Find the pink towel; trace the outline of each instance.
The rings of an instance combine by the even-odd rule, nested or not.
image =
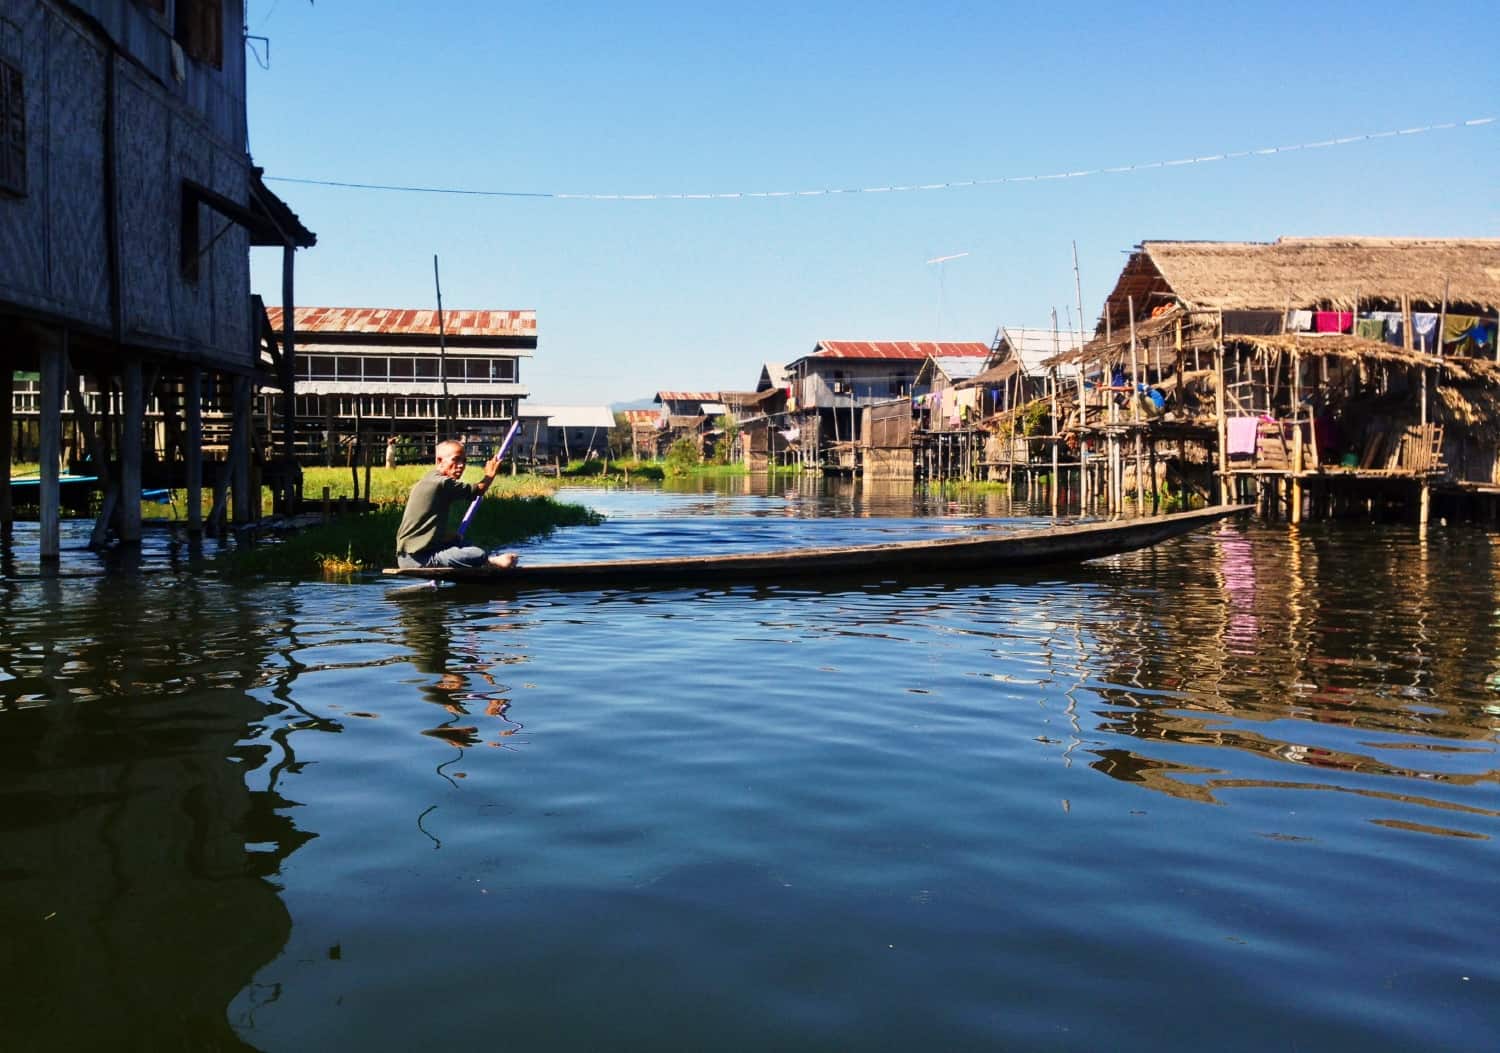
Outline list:
[[[1259,418],[1253,417],[1237,417],[1227,420],[1228,436],[1228,452],[1229,456],[1242,455],[1252,455],[1256,454]]]
[[[1353,321],[1353,312],[1316,312],[1314,316],[1314,331],[1320,333],[1343,333],[1348,332],[1352,329]]]

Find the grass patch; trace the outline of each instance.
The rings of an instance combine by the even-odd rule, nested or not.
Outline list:
[[[1010,484],[1002,481],[960,480],[944,480],[939,482],[927,484],[927,490],[942,493],[957,493],[970,494],[993,493],[1007,493],[1010,489]]]
[[[660,464],[631,459],[606,461],[595,459],[588,461],[573,461],[561,471],[561,477],[571,481],[596,479],[605,481],[662,480],[666,472]]]

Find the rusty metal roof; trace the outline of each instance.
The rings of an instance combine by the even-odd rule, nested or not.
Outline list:
[[[868,341],[819,341],[809,358],[831,358],[877,360],[923,360],[930,357],[986,357],[990,352],[990,346],[982,342],[935,342],[913,341],[874,342]]]
[[[436,309],[328,307],[297,307],[295,314],[295,331],[300,334],[322,333],[369,334],[438,337],[438,319]],[[448,336],[499,337],[536,337],[537,329],[535,310],[444,310],[443,314],[443,329]],[[279,331],[282,326],[282,307],[268,307],[267,311],[272,327]]]
[[[661,419],[659,411],[643,409],[631,409],[622,411],[626,419],[631,425],[646,424],[653,426]]]
[[[678,401],[717,402],[719,398],[719,392],[666,391],[659,391],[654,398],[654,402]]]

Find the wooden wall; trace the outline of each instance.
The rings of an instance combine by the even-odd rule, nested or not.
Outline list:
[[[240,38],[243,0],[225,0],[223,70],[183,57],[181,81],[175,76],[170,32],[172,5],[161,15],[128,0],[81,2],[82,18],[50,0],[0,0],[2,40],[13,39],[3,59],[22,68],[26,96],[28,178],[25,196],[0,195],[0,306],[108,337],[114,330],[108,190],[113,185],[122,343],[187,356],[207,366],[242,371],[253,364],[249,327],[248,234],[234,224],[200,258],[196,280],[183,276],[181,182],[191,179],[241,204],[248,204],[249,160],[245,152],[244,59]],[[199,246],[207,246],[229,221],[199,205]],[[114,81],[113,123],[107,130],[110,78]]]

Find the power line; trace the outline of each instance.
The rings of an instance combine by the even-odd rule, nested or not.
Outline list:
[[[482,197],[604,201],[715,200],[830,196],[848,194],[900,193],[1064,180],[1169,168],[1306,151],[1429,133],[1490,125],[1498,120],[1494,116],[1377,132],[1344,136],[1305,143],[1219,153],[1210,155],[1036,175],[1012,176],[919,184],[784,191],[748,191],[693,193],[583,193],[481,189],[435,186],[370,183],[282,176],[264,176],[269,181],[347,189]]]

